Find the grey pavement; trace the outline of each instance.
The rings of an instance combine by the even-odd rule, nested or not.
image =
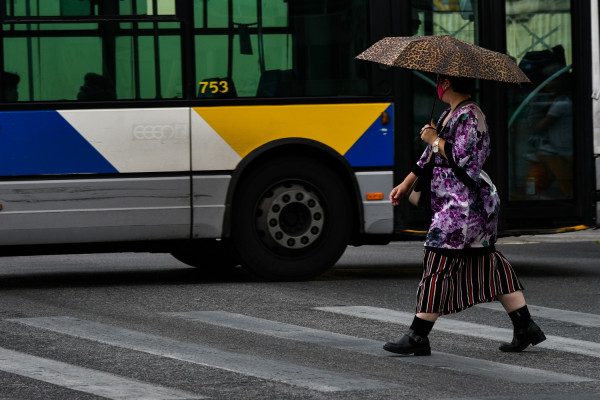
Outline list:
[[[498,242],[506,244],[515,242],[532,243],[547,243],[570,242],[586,242],[591,241],[600,244],[600,229],[596,227],[595,228],[591,228],[567,232],[533,235],[510,236],[501,238]]]

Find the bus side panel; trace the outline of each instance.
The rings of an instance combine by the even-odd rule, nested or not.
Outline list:
[[[192,234],[194,239],[209,238],[221,238],[223,231],[223,224],[226,206],[226,197],[231,179],[231,175],[208,175],[204,176],[195,176],[193,179],[193,230]]]
[[[389,234],[393,232],[393,210],[390,206],[388,194],[393,186],[393,171],[374,171],[372,172],[360,172],[356,173],[357,180],[360,188],[364,212],[364,231],[368,234]],[[379,200],[369,200],[367,194],[370,193],[381,193],[384,197]]]
[[[190,207],[189,108],[172,109],[139,109],[0,112],[0,127],[5,143],[1,150],[0,177],[0,241],[3,245],[14,244],[66,243],[189,238],[191,215]],[[94,175],[103,174],[101,178]]]
[[[153,173],[184,172],[190,170],[189,146],[190,146],[189,108],[151,108],[145,109],[76,110],[60,111],[61,116],[120,173]]]
[[[592,64],[591,68],[592,74],[592,110],[593,138],[593,151],[595,160],[596,182],[595,191],[596,189],[596,226],[600,226],[600,20],[600,8],[597,0],[590,0],[591,22],[591,54]]]
[[[275,140],[287,138],[302,138],[315,140],[333,149],[346,158],[352,167],[393,167],[393,138],[392,125],[388,122],[384,125],[381,121],[381,114],[386,111],[391,118],[392,105],[388,103],[367,103],[365,104],[330,104],[304,105],[199,107],[193,109],[200,117],[193,116],[202,126],[198,131],[211,132],[199,140],[193,139],[192,157],[194,170],[214,170],[233,169],[240,159],[265,144]],[[217,162],[203,162],[204,157],[209,157]],[[211,152],[213,145],[217,152]]]
[[[326,104],[308,105],[201,107],[193,108],[191,113],[192,133],[192,171],[227,171],[234,170],[242,158],[261,146],[280,139],[291,138],[313,139],[336,151],[347,160],[351,167],[358,169],[376,168],[381,171],[357,177],[361,190],[361,198],[366,199],[366,193],[375,192],[386,194],[383,201],[363,201],[364,217],[364,232],[374,234],[391,233],[393,229],[393,210],[387,196],[393,182],[391,172],[393,164],[393,105],[389,103],[369,103],[365,104]],[[212,179],[194,177],[194,237],[218,237],[217,233],[221,233],[226,191],[225,184],[229,182],[229,176]]]
[[[192,170],[196,174],[193,178],[193,196],[192,200],[193,220],[192,237],[197,239],[202,238],[222,238],[223,224],[226,206],[226,197],[231,179],[231,173],[242,159],[231,147],[199,114],[195,109],[190,109],[191,133],[191,156]],[[216,171],[219,172],[215,175],[210,175]]]
[[[5,245],[25,245],[38,244],[108,242],[160,239],[180,239],[189,237],[190,216],[189,197],[189,177],[171,177],[167,178],[46,180],[40,181],[0,182],[0,200],[2,207],[0,214],[0,244]]]

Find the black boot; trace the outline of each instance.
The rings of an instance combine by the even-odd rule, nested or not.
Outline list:
[[[408,355],[413,354],[416,356],[424,356],[431,355],[431,350],[429,340],[427,336],[435,323],[421,319],[415,316],[412,325],[405,335],[399,340],[395,342],[388,342],[382,347],[387,351],[398,354]]]
[[[382,347],[387,351],[398,354],[408,355],[413,354],[416,356],[426,356],[431,355],[431,348],[427,336],[423,337],[415,334],[413,330],[409,329],[407,333],[398,341],[394,342],[388,342]]]
[[[533,322],[526,305],[522,308],[514,311],[509,314],[514,326],[514,331],[513,338],[511,343],[504,343],[498,348],[504,352],[520,352],[530,345],[534,346],[546,340],[546,337],[539,326]]]

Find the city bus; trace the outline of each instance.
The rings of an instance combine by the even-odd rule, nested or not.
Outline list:
[[[595,225],[598,194],[594,172],[592,93],[593,68],[589,40],[597,13],[591,14],[592,2],[519,0],[497,1],[447,0],[4,0],[0,5],[0,255],[16,255],[107,252],[167,252],[188,265],[215,270],[240,265],[267,280],[296,280],[316,277],[334,265],[348,245],[381,244],[425,235],[428,217],[407,203],[394,208],[387,197],[392,187],[404,178],[424,148],[417,133],[428,117],[435,92],[434,76],[355,60],[355,56],[381,38],[389,36],[450,35],[511,55],[533,82],[520,86],[478,81],[476,97],[486,113],[493,138],[493,154],[486,167],[502,195],[501,233],[510,234],[557,231]],[[547,141],[557,136],[562,147],[554,154]],[[545,117],[553,121],[542,129],[535,126]],[[444,109],[438,102],[436,116]]]

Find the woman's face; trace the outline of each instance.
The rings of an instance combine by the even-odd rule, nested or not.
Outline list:
[[[450,85],[449,81],[443,78],[438,80],[437,89],[437,93],[440,100],[443,100],[443,96],[448,89]]]

